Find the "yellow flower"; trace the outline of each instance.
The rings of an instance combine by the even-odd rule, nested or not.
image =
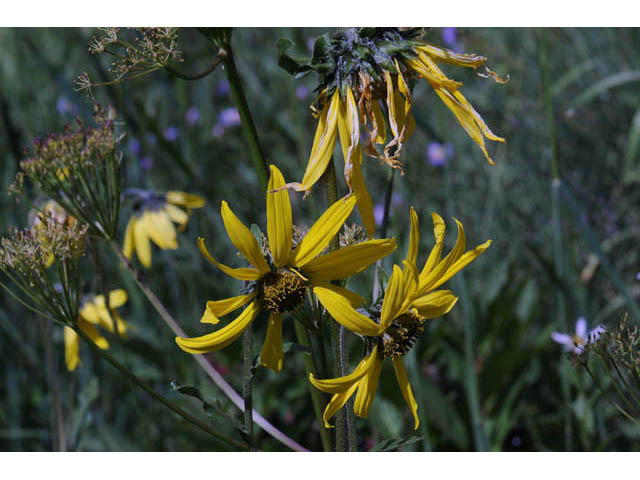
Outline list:
[[[498,136],[492,132],[480,115],[466,99],[459,90],[461,83],[448,78],[438,66],[438,62],[459,66],[475,68],[486,65],[487,57],[471,54],[460,54],[428,43],[412,47],[418,57],[412,59],[404,58],[403,62],[408,69],[426,80],[445,104],[453,113],[469,136],[479,145],[489,163],[494,164],[487,151],[484,140],[485,137],[494,141],[505,142],[504,138]],[[494,72],[484,66],[489,75],[499,82],[504,83],[509,80],[503,80]],[[405,102],[410,106],[411,100],[409,95],[405,95]],[[402,75],[398,73],[398,84]]]
[[[293,227],[291,205],[283,176],[275,166],[271,166],[271,175],[268,187],[270,192],[267,197],[267,236],[269,249],[263,253],[254,235],[235,215],[226,202],[222,202],[221,213],[227,233],[232,243],[252,266],[248,268],[231,268],[216,261],[207,250],[203,239],[199,237],[199,248],[204,256],[226,274],[234,278],[250,282],[250,293],[218,301],[208,301],[201,323],[218,324],[219,318],[250,303],[237,318],[224,327],[210,334],[195,338],[176,337],[177,345],[186,352],[198,354],[219,350],[236,340],[263,309],[269,312],[268,329],[260,357],[261,364],[275,371],[280,371],[283,363],[282,340],[282,319],[284,313],[293,311],[303,304],[308,287],[312,289],[327,310],[335,303],[359,306],[363,301],[362,297],[329,282],[347,278],[365,270],[368,266],[396,249],[395,239],[371,240],[320,255],[337,233],[355,206],[355,198],[351,196],[336,202],[316,221],[302,240],[292,249]],[[378,327],[373,321],[366,319],[352,327],[373,333]]]
[[[419,228],[417,214],[412,207],[410,241],[403,269],[395,265],[387,286],[381,309],[377,316],[378,323],[373,322],[368,317],[357,311],[347,302],[331,302],[326,308],[335,320],[355,332],[368,337],[368,344],[373,348],[350,375],[328,380],[318,380],[310,373],[310,381],[317,388],[333,396],[326,408],[323,417],[326,428],[331,427],[329,420],[348,400],[355,393],[354,411],[357,416],[366,418],[375,394],[384,358],[391,358],[400,390],[414,417],[414,429],[419,427],[417,407],[402,359],[422,332],[426,320],[444,315],[450,311],[458,300],[450,290],[435,290],[486,250],[490,246],[491,240],[465,253],[466,241],[462,225],[457,219],[458,235],[456,244],[445,258],[441,259],[445,229],[441,216],[433,213],[435,243],[421,272],[416,267],[419,239]],[[376,325],[377,331],[372,334],[369,329],[356,328],[370,321]]]
[[[186,226],[191,209],[203,207],[205,203],[204,199],[197,195],[176,191],[170,191],[163,195],[155,195],[145,191],[136,191],[137,195],[141,198],[140,202],[127,225],[125,233],[123,251],[126,257],[130,259],[135,248],[136,253],[143,266],[147,268],[151,267],[151,252],[150,239],[161,249],[176,249],[178,245],[176,230],[172,223],[177,223],[181,232]],[[187,212],[178,207],[183,207]]]
[[[107,311],[104,295],[98,295],[85,302],[79,312],[79,317],[77,321],[77,325],[87,336],[91,338],[98,347],[104,350],[109,349],[109,342],[101,335],[96,327],[98,325],[112,333],[114,332],[114,320],[118,330],[118,335],[125,335],[127,328],[127,324],[122,319],[115,309],[125,304],[127,300],[126,290],[120,289],[109,292],[109,304],[111,312]],[[66,366],[69,371],[74,371],[80,363],[79,350],[79,337],[71,327],[64,327],[65,355]]]

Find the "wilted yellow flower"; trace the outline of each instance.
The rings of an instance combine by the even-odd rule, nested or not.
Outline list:
[[[226,202],[222,202],[221,213],[227,233],[232,243],[253,267],[247,268],[231,268],[216,261],[207,250],[203,239],[199,237],[199,248],[204,256],[226,274],[237,279],[250,282],[249,293],[219,301],[209,301],[200,322],[217,324],[220,317],[232,312],[249,303],[242,313],[228,325],[210,334],[195,338],[176,337],[177,345],[186,352],[198,354],[219,350],[236,340],[264,308],[270,313],[267,332],[260,358],[261,364],[275,371],[281,371],[283,361],[282,340],[282,319],[284,313],[294,311],[303,304],[307,290],[311,288],[321,302],[328,310],[337,302],[337,309],[343,302],[349,305],[359,305],[364,300],[360,296],[329,282],[347,278],[360,272],[376,261],[392,252],[397,247],[394,239],[371,240],[320,255],[337,233],[355,206],[355,200],[353,196],[339,200],[328,208],[309,230],[305,237],[293,248],[293,229],[291,205],[283,176],[275,166],[271,166],[271,175],[268,186],[270,192],[267,196],[267,229],[268,249],[261,250],[257,240],[251,232],[235,215]],[[374,330],[370,330],[369,335],[377,331],[377,325],[373,324]]]
[[[119,335],[125,335],[127,328],[127,324],[122,319],[115,309],[125,304],[127,300],[126,290],[120,289],[109,292],[109,301],[110,313],[107,309],[104,296],[100,295],[95,296],[85,302],[80,309],[77,321],[77,326],[100,348],[104,350],[109,349],[109,344],[106,338],[102,336],[96,327],[99,326],[113,333],[117,327]],[[66,366],[69,371],[74,371],[80,363],[79,350],[79,337],[73,329],[69,327],[64,327],[65,355]]]
[[[30,216],[30,223],[35,233],[42,237],[43,232],[46,228],[47,217],[59,224],[70,228],[76,225],[77,221],[74,217],[68,214],[58,203],[53,200],[49,200],[41,207],[41,211],[34,213]],[[46,268],[48,268],[54,263],[54,255],[50,254],[46,263]]]
[[[396,264],[388,283],[380,311],[376,315],[376,322],[354,309],[354,306],[345,301],[328,303],[327,309],[334,319],[351,330],[367,337],[370,353],[362,360],[351,374],[334,379],[318,380],[310,373],[310,381],[316,388],[334,395],[326,408],[323,417],[326,428],[330,427],[329,420],[348,400],[356,392],[354,411],[357,416],[366,418],[375,394],[384,358],[391,358],[400,390],[414,417],[414,429],[418,428],[417,404],[414,398],[402,358],[410,349],[417,338],[423,331],[425,321],[448,313],[458,300],[450,290],[435,290],[438,288],[486,250],[490,244],[490,240],[465,253],[466,241],[462,224],[457,220],[458,236],[455,246],[445,258],[441,259],[445,229],[441,216],[433,213],[435,243],[421,272],[416,268],[419,240],[419,227],[417,214],[412,207],[410,240],[403,270]],[[374,325],[377,330],[371,334]],[[358,327],[367,325],[367,329]]]
[[[191,209],[203,207],[205,203],[204,199],[197,195],[176,191],[170,191],[163,195],[157,195],[149,192],[136,190],[133,194],[137,195],[140,199],[135,211],[128,223],[125,233],[123,251],[126,257],[130,259],[134,250],[143,266],[147,268],[151,267],[151,252],[150,239],[161,249],[174,249],[178,248],[176,230],[172,223],[177,223],[181,232],[186,226]]]

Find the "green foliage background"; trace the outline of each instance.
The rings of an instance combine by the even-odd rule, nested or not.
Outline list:
[[[451,77],[464,82],[463,92],[506,145],[489,145],[496,167],[487,166],[482,154],[425,82],[416,82],[413,95],[417,128],[402,154],[407,174],[395,178],[390,234],[398,239],[399,250],[384,262],[385,268],[402,259],[408,242],[409,206],[414,205],[421,219],[421,262],[433,244],[430,213],[436,210],[447,220],[449,246],[455,241],[454,216],[463,222],[470,247],[492,238],[493,246],[450,285],[461,300],[446,318],[432,320],[407,360],[410,379],[420,404],[422,440],[401,448],[409,450],[636,450],[640,445],[640,429],[617,413],[583,372],[571,368],[560,346],[549,339],[552,331],[573,331],[576,317],[585,315],[591,328],[599,323],[614,324],[640,295],[638,280],[640,99],[639,29],[457,29],[460,50],[488,55],[491,68],[512,78],[506,86],[482,79],[465,70],[444,67]],[[94,90],[99,103],[115,107],[127,137],[123,143],[123,186],[199,193],[208,200],[206,208],[195,211],[176,251],[153,250],[153,265],[144,278],[190,335],[211,331],[198,322],[206,301],[236,294],[240,285],[214,269],[199,254],[195,238],[203,236],[218,259],[235,266],[234,251],[224,232],[218,208],[224,198],[244,222],[266,226],[264,202],[240,126],[227,128],[221,138],[211,134],[222,110],[234,106],[224,88],[224,72],[218,70],[201,81],[185,82],[160,71],[134,82]],[[86,69],[96,81],[105,80],[109,59],[89,55],[87,48],[93,29],[2,29],[0,65],[0,232],[26,224],[28,207],[5,193],[32,138],[60,129],[76,115],[89,116],[92,102],[73,90],[73,79]],[[213,450],[226,449],[139,392],[83,345],[82,364],[74,374],[65,371],[62,329],[53,326],[54,368],[59,374],[68,447],[77,450]],[[292,38],[300,55],[309,55],[309,40],[324,29],[234,29],[232,44],[247,96],[266,154],[290,182],[302,178],[316,126],[307,107],[313,99],[313,76],[296,81],[277,65],[277,39]],[[43,323],[2,293],[0,297],[0,450],[51,450],[53,443]],[[191,356],[177,349],[173,337],[111,253],[105,250],[109,286],[126,288],[130,298],[121,315],[133,326],[126,341],[111,339],[112,352],[149,383],[192,412],[205,416],[196,400],[172,392],[171,383],[196,386],[239,419],[242,415],[200,371]],[[254,406],[274,424],[309,449],[321,449],[300,351],[288,351],[280,375],[259,367],[255,378]],[[356,419],[361,450],[385,440],[413,437],[412,420],[387,364],[368,420]],[[210,44],[194,29],[180,33],[186,72],[204,68],[213,56]],[[209,357],[236,389],[241,391],[240,341]],[[324,209],[324,192],[319,184],[308,200],[293,194],[294,222],[308,226]],[[389,171],[376,160],[367,159],[364,172],[375,203],[382,202]],[[450,142],[455,152],[442,168],[427,162],[426,148],[430,141]],[[563,194],[552,201],[551,161],[555,141]],[[351,286],[369,298],[373,268]],[[284,447],[257,429],[260,449],[281,451]],[[229,435],[236,434],[227,419],[216,417],[206,420]],[[201,116],[195,127],[185,123],[185,113],[195,105]],[[258,320],[254,338],[257,355],[267,328]],[[360,342],[350,337],[352,364],[363,354]],[[427,39],[442,45],[442,30],[435,28],[427,31]],[[99,282],[89,267],[87,291],[98,292]],[[291,319],[284,326],[285,342],[296,339]],[[169,125],[179,129],[176,142],[162,137]],[[480,389],[476,404],[469,392],[474,381]],[[121,219],[121,236],[130,210],[126,204]],[[142,168],[141,157],[153,158],[151,169]],[[132,152],[131,139],[141,142],[140,154]],[[59,107],[66,101],[72,112],[60,113]],[[589,277],[586,265],[598,265]],[[554,208],[561,221],[552,222]]]

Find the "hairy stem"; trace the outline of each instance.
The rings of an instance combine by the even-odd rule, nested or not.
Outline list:
[[[244,405],[244,426],[249,448],[253,451],[255,450],[254,439],[253,419],[252,412],[252,380],[253,374],[252,369],[253,363],[252,344],[253,337],[251,324],[243,333],[242,338],[243,368],[243,384],[242,382]]]

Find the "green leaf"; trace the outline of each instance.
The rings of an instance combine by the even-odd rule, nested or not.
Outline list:
[[[404,447],[421,441],[422,437],[417,436],[413,436],[407,439],[401,439],[390,438],[377,443],[372,447],[371,451],[382,452],[398,450]]]

